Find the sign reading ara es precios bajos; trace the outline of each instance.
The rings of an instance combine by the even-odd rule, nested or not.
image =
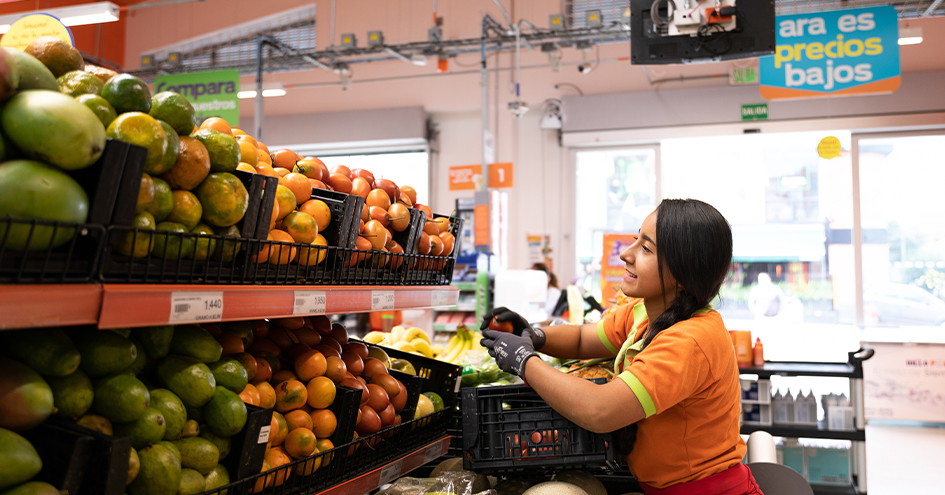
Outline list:
[[[766,99],[804,98],[893,92],[900,86],[900,75],[897,11],[891,6],[876,7],[780,16],[776,19],[777,33],[775,55],[760,58],[760,93]]]
[[[154,94],[164,91],[174,91],[186,97],[193,104],[199,123],[210,117],[219,117],[224,119],[232,126],[239,126],[239,72],[234,70],[203,72],[158,76],[154,83]]]

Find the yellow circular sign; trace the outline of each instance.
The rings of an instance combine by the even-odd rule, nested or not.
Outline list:
[[[72,46],[75,44],[71,31],[55,16],[40,13],[26,16],[14,22],[0,40],[0,46],[24,50],[35,39],[46,36],[58,38]]]
[[[817,150],[819,156],[825,159],[835,158],[840,156],[841,148],[841,143],[839,139],[833,136],[829,136],[822,139],[818,145]]]

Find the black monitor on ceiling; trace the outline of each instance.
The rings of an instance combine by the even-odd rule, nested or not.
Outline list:
[[[631,10],[631,63],[635,65],[653,65],[707,62],[765,56],[774,54],[776,41],[775,0],[731,0],[719,3],[734,6],[735,29],[724,31],[708,24],[695,35],[670,35],[665,25],[661,27],[653,21],[672,18],[670,2],[682,9],[686,0],[630,0]],[[713,16],[710,6],[716,4],[716,0],[689,0],[689,4],[706,12],[706,18]]]

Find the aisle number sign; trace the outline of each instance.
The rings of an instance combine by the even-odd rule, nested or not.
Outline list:
[[[453,191],[460,190],[474,190],[478,189],[481,179],[482,168],[479,164],[475,165],[454,166],[449,168],[449,190]],[[489,188],[507,188],[513,186],[513,163],[494,163],[489,165]]]
[[[901,85],[897,12],[893,6],[876,7],[778,16],[776,20],[777,33],[775,55],[759,58],[761,96],[770,100],[894,92]]]
[[[154,93],[159,93],[165,91],[173,91],[185,96],[193,105],[197,115],[198,123],[211,117],[220,117],[233,127],[239,126],[239,103],[238,94],[240,86],[239,72],[235,70],[225,70],[171,75],[163,75],[156,78],[154,84]]]
[[[634,242],[636,236],[631,234],[603,234],[603,251],[601,261],[601,304],[606,307],[612,305],[620,288],[626,268],[625,264],[620,258],[620,253]]]
[[[0,46],[13,48],[23,51],[34,40],[41,37],[52,37],[60,39],[71,46],[75,44],[71,31],[59,19],[52,15],[40,13],[26,16],[19,19],[12,24],[9,29],[0,39]]]

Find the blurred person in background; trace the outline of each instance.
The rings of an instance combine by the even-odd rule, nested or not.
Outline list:
[[[548,289],[546,302],[544,307],[548,317],[552,316],[556,304],[561,294],[561,291],[558,285],[557,277],[545,263],[536,263],[531,266],[531,269],[545,272],[548,277]]]

